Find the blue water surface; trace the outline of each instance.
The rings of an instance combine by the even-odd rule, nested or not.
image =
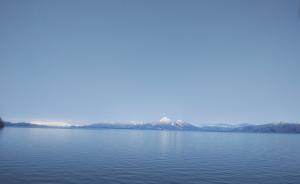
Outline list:
[[[215,133],[183,131],[123,130],[95,129],[90,130],[82,129],[59,129],[37,128],[5,128],[0,130],[0,183],[6,184],[23,183],[21,184],[48,183],[74,184],[97,183],[109,184],[118,183],[138,184],[147,183],[160,183],[164,184],[173,183],[188,184],[192,183],[213,184],[300,184],[300,135],[294,134],[268,134],[234,133]]]

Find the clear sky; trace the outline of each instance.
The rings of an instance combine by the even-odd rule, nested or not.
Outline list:
[[[0,116],[8,120],[65,120],[94,122],[109,121],[153,121],[165,116],[175,119],[181,119],[197,124],[215,122],[229,123],[234,122],[255,123],[259,122],[292,121],[300,122],[300,0],[214,0],[200,1],[128,0],[86,1],[42,0],[30,1],[0,0],[0,7]]]

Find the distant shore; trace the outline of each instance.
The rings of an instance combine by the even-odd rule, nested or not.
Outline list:
[[[273,123],[257,125],[246,124],[236,125],[219,125],[195,126],[187,123],[183,124],[176,124],[172,123],[166,124],[155,123],[135,124],[118,124],[100,123],[87,125],[75,126],[55,126],[39,125],[25,122],[17,123],[5,122],[5,126],[9,127],[32,128],[48,128],[71,129],[119,129],[142,130],[159,130],[182,131],[190,131],[213,132],[229,132],[252,133],[300,133],[300,124],[296,123]]]

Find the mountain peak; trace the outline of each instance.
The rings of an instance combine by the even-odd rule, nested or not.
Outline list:
[[[159,123],[166,124],[170,123],[173,121],[167,117],[164,117],[160,119],[159,122]]]

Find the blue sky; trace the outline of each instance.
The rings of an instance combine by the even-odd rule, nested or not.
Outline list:
[[[1,77],[0,114],[4,119],[13,120],[87,121],[91,122],[110,121],[154,121],[165,115],[174,119],[182,119],[197,124],[215,122],[231,123],[236,122],[255,123],[259,122],[292,121],[300,122],[300,0],[251,0],[173,1],[57,1],[21,1],[1,0],[0,5],[0,67]]]

